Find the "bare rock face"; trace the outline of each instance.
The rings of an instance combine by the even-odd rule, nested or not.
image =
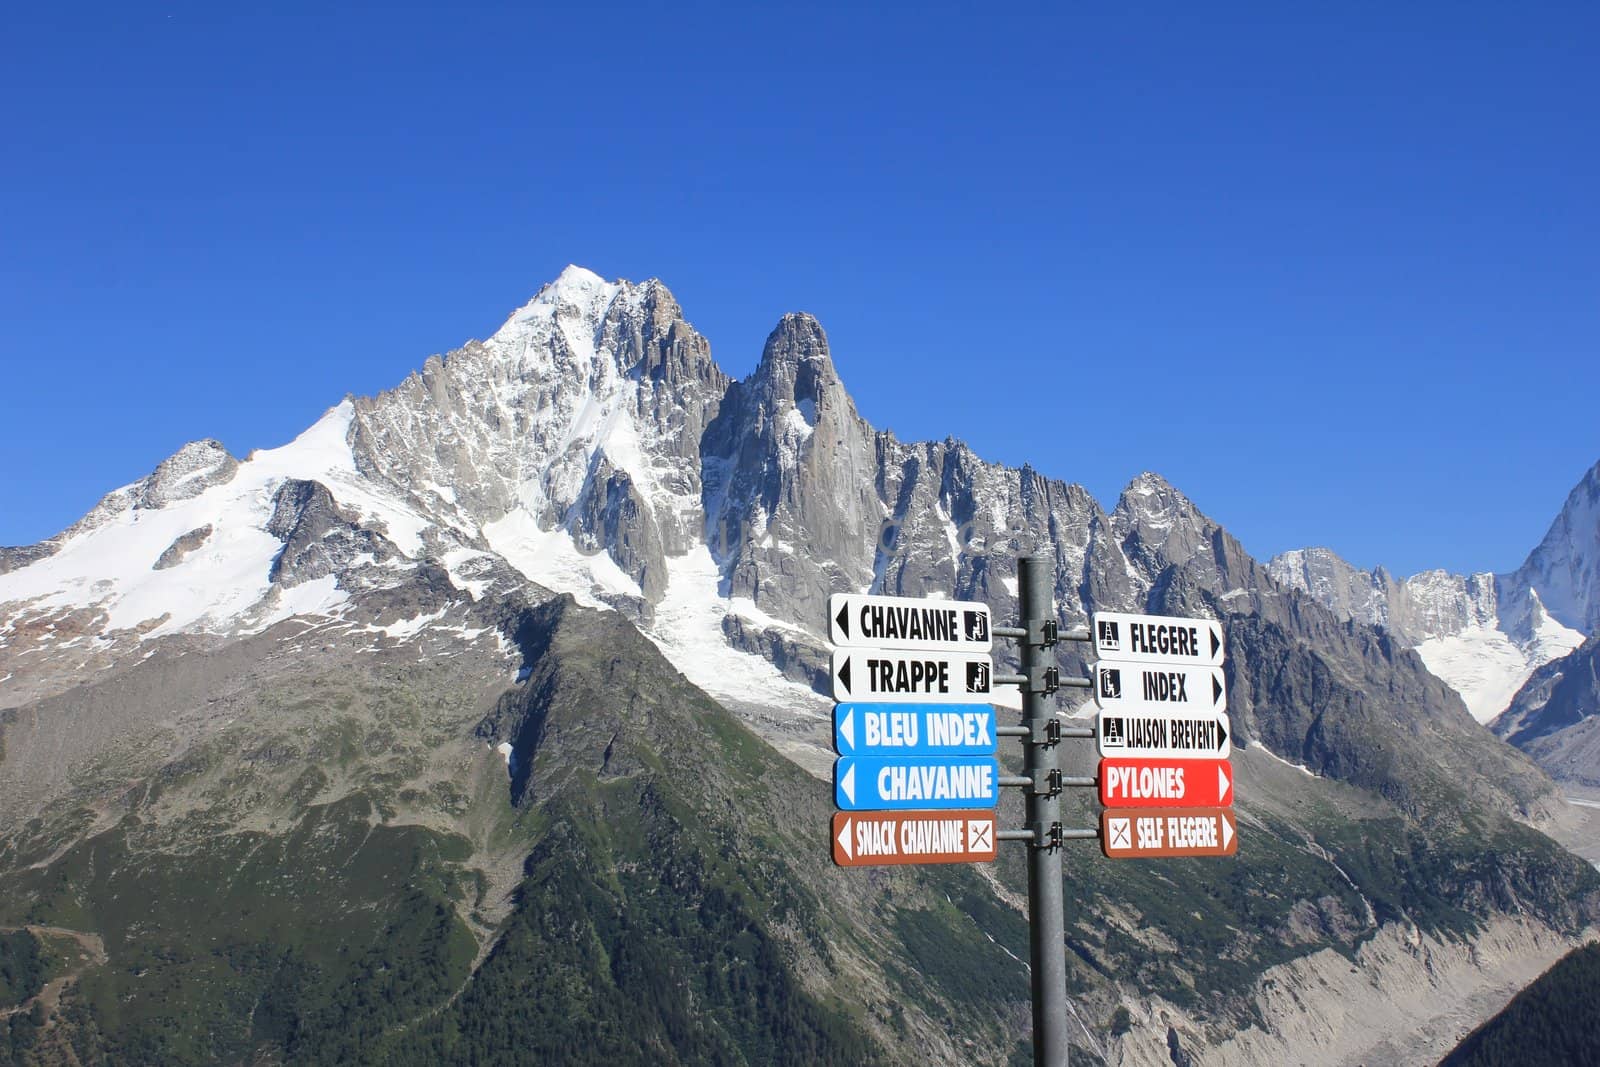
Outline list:
[[[731,595],[745,597],[783,617],[823,619],[828,590],[865,588],[873,579],[872,556],[884,510],[875,487],[877,442],[834,372],[824,331],[810,315],[786,315],[767,340],[762,360],[750,378],[733,385],[702,442],[708,537],[712,553],[726,571]]]
[[[1588,635],[1600,631],[1600,463],[1595,464],[1575,486],[1545,536],[1517,571],[1500,579],[1502,598],[1508,602],[1513,616],[1507,620],[1509,629],[1519,624],[1532,625],[1522,616],[1531,604],[1524,591],[1531,590],[1545,610],[1560,624]]]
[[[161,463],[151,475],[136,486],[132,494],[134,508],[160,508],[171,502],[193,498],[212,486],[223,483],[232,478],[238,467],[238,461],[228,453],[220,442],[208,439],[186,444],[176,453]]]
[[[1600,636],[1594,636],[1570,654],[1538,668],[1512,700],[1510,707],[1490,725],[1494,733],[1530,755],[1552,778],[1600,789]]]
[[[361,527],[337,505],[328,489],[319,483],[292,479],[284,482],[274,497],[272,513],[265,530],[285,543],[270,567],[269,580],[273,585],[292,586],[330,575],[343,575],[360,567],[363,562],[382,563],[401,555],[381,533]]]
[[[0,547],[0,576],[48,557],[60,549],[55,541],[45,541],[34,545],[22,546]]]
[[[192,530],[178,537],[161,555],[153,565],[153,569],[160,570],[167,569],[177,565],[190,553],[204,544],[213,532],[213,526],[207,523],[205,526]]]
[[[576,507],[571,526],[577,546],[587,552],[608,551],[618,566],[638,583],[647,602],[657,602],[667,589],[663,539],[656,525],[655,516],[626,471],[617,469],[603,454],[596,457],[587,488]]]

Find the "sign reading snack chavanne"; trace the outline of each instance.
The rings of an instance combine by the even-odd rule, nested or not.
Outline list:
[[[851,594],[833,594],[829,599],[829,639],[835,646],[965,651],[987,651],[991,645],[989,607],[981,603],[929,598],[886,597]]]

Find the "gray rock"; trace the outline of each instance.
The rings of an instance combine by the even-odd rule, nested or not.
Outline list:
[[[201,546],[211,535],[214,529],[210,523],[205,526],[192,530],[178,537],[161,555],[153,565],[154,570],[163,570],[176,566],[190,553]]]
[[[285,543],[284,547],[272,562],[268,580],[275,585],[290,586],[334,574],[342,574],[352,568],[363,556],[371,556],[373,562],[382,563],[402,555],[382,533],[360,527],[353,517],[341,510],[326,487],[317,482],[290,479],[285,481],[274,496],[273,511],[265,530]]]

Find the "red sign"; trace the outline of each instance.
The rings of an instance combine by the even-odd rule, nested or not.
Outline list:
[[[1100,803],[1106,807],[1230,807],[1233,803],[1233,777],[1230,762],[1224,759],[1105,758],[1100,760],[1098,774]]]
[[[835,812],[831,825],[833,859],[838,866],[849,867],[900,864],[925,864],[994,861],[997,854],[996,818],[994,811],[958,810],[950,811]]]
[[[1235,854],[1239,845],[1234,813],[1226,809],[1193,810],[1187,809],[1168,810],[1108,809],[1102,812],[1101,839],[1103,853],[1110,858],[1133,858],[1227,856]]]

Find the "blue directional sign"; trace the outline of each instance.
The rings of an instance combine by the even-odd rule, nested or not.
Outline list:
[[[927,756],[919,757],[843,757],[835,761],[835,794],[837,807],[843,810],[975,809],[994,808],[999,801],[999,762],[992,757]]]
[[[996,751],[996,716],[992,707],[967,705],[910,705],[863,703],[843,703],[834,708],[835,749],[842,756],[993,755]]]

